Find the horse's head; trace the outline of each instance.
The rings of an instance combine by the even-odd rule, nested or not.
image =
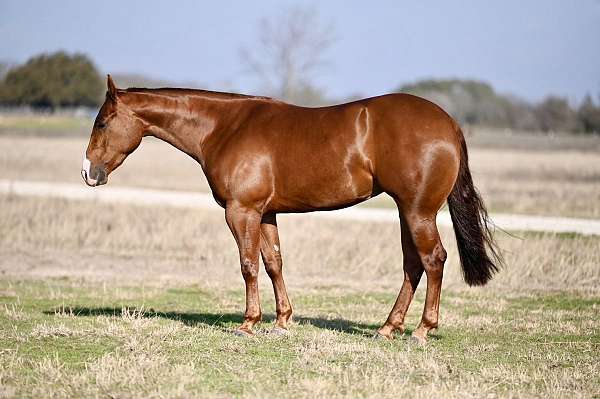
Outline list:
[[[126,106],[119,97],[118,90],[109,74],[107,81],[108,90],[106,94],[106,98],[95,120],[87,150],[84,155],[81,174],[86,183],[90,186],[95,186],[106,184],[109,174],[119,166],[131,152],[139,146],[146,128],[145,123]]]

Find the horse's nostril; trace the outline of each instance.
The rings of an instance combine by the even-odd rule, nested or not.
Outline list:
[[[97,180],[99,184],[105,184],[107,180],[107,174],[106,169],[102,167],[97,169],[97,175],[96,180]]]

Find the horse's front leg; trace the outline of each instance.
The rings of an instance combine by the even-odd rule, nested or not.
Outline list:
[[[262,215],[255,210],[243,206],[238,203],[227,204],[225,215],[227,223],[236,240],[238,246],[240,258],[241,270],[245,282],[246,290],[246,308],[242,325],[236,330],[236,334],[247,336],[253,335],[252,328],[261,318],[261,312],[259,299],[258,282],[260,242],[260,225]]]
[[[287,333],[293,310],[288,297],[282,273],[282,259],[276,217],[273,213],[263,217],[261,225],[261,239],[260,248],[265,268],[272,282],[276,304],[276,319],[275,324],[272,330],[272,334],[283,334]]]

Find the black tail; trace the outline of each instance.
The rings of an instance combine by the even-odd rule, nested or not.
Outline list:
[[[458,133],[461,144],[461,156],[458,176],[452,191],[448,198],[449,209],[454,228],[464,278],[467,285],[485,285],[499,269],[499,267],[503,262],[497,245],[494,240],[489,221],[487,211],[481,198],[473,184],[472,177],[468,165],[468,156],[466,143],[463,135],[459,128]],[[491,256],[491,260],[488,251]]]

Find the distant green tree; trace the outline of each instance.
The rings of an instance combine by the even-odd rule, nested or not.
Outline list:
[[[32,58],[22,65],[11,69],[6,75],[0,85],[0,103],[8,105],[28,105],[38,108],[47,108],[54,109],[59,107],[82,106],[96,106],[101,103],[104,91],[103,81],[90,59],[82,54],[76,54],[70,55],[64,52],[58,52],[51,54],[43,54]]]
[[[539,104],[536,107],[535,112],[540,125],[540,128],[545,131],[574,132],[582,129],[579,122],[577,112],[573,110],[565,98],[554,96],[549,96]]]
[[[578,110],[578,117],[584,131],[583,132],[600,134],[600,105],[596,106],[593,101],[589,93],[585,98]]]

